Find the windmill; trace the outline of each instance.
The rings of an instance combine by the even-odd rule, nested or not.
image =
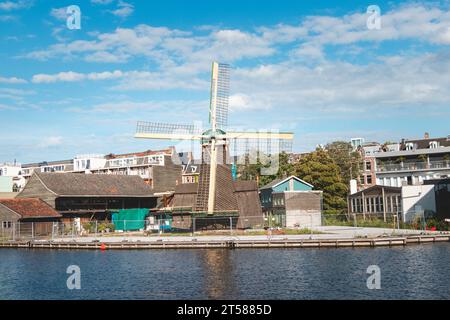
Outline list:
[[[207,198],[207,214],[214,214],[215,208],[216,188],[218,165],[227,163],[227,150],[242,150],[247,154],[253,150],[260,151],[265,148],[269,151],[275,144],[277,151],[290,151],[294,134],[290,133],[270,132],[266,131],[254,132],[248,132],[226,131],[228,119],[230,71],[229,65],[216,62],[212,62],[211,88],[209,117],[210,129],[204,132],[193,125],[146,122],[141,121],[137,123],[136,138],[150,139],[181,140],[200,141],[202,148],[202,163],[209,163],[209,166],[205,167],[209,172],[200,172],[200,176],[204,175],[209,178],[202,179],[205,189],[208,189],[204,193]]]

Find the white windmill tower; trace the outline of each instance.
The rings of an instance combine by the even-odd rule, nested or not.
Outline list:
[[[292,146],[293,134],[291,133],[270,132],[266,131],[256,132],[225,132],[228,120],[230,70],[229,65],[213,62],[212,65],[211,88],[209,121],[211,126],[209,130],[202,132],[193,125],[172,124],[148,122],[138,122],[135,137],[148,139],[183,140],[200,141],[202,146],[202,160],[210,165],[208,167],[209,170],[207,179],[199,179],[205,182],[208,182],[206,196],[207,194],[207,211],[209,215],[215,213],[215,208],[217,173],[217,168],[219,164],[225,164],[227,160],[227,150],[234,149],[243,149],[247,154],[252,146],[257,150],[261,149],[261,146],[270,146],[275,144],[279,152],[282,151],[290,151]]]

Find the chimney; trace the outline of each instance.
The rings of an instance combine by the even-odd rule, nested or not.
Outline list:
[[[427,132],[425,132],[424,137],[424,139],[429,139],[429,133]]]

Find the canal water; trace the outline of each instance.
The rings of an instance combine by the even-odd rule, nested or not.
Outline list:
[[[248,249],[232,250],[226,249],[115,251],[91,251],[0,249],[0,299],[393,299],[450,299],[450,244],[441,244],[386,248],[290,249]],[[367,268],[372,265],[379,266],[381,273],[381,290],[371,290],[367,289]],[[76,265],[80,267],[81,290],[69,290],[66,283],[69,276],[66,272],[69,265]]]

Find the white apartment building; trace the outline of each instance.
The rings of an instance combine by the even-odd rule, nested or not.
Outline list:
[[[8,192],[16,192],[20,190],[25,184],[25,179],[21,175],[21,165],[16,163],[4,163],[0,165],[0,177],[8,177],[11,179],[2,179],[2,188]]]
[[[426,180],[437,179],[441,179],[450,177],[450,137],[432,139],[427,136],[423,139],[417,140],[404,140],[400,145],[400,149],[396,151],[380,152],[374,155],[375,161],[376,184],[385,186],[400,187],[406,185],[422,185]]]

